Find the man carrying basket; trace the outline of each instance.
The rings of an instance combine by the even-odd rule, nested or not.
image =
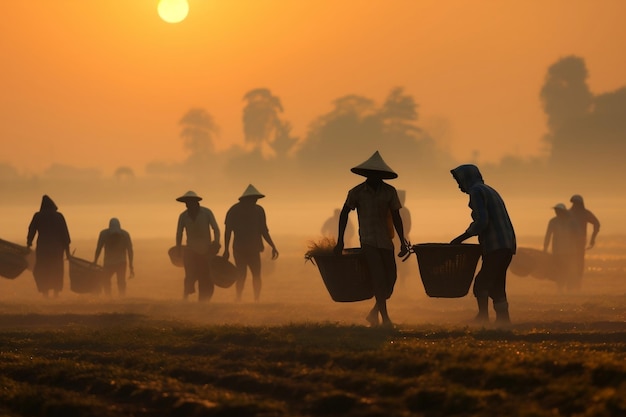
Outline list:
[[[396,189],[382,180],[387,179],[394,179],[398,176],[384,161],[377,150],[367,161],[351,169],[353,173],[366,177],[366,181],[351,189],[348,194],[339,217],[338,239],[334,251],[336,255],[341,255],[344,245],[344,236],[350,210],[357,210],[361,249],[365,257],[372,280],[375,300],[375,304],[365,319],[373,326],[379,325],[379,313],[384,327],[394,327],[388,314],[386,300],[392,295],[397,276],[397,271],[393,246],[394,227],[399,237],[402,247],[398,256],[403,257],[409,252],[409,245],[405,237],[402,220],[399,212],[401,205]]]
[[[473,236],[477,236],[482,249],[482,266],[475,278],[473,292],[477,300],[479,312],[474,321],[480,323],[489,322],[488,311],[488,302],[490,297],[493,301],[493,306],[496,313],[496,322],[500,324],[506,324],[510,323],[508,304],[506,293],[506,274],[516,249],[516,236],[504,202],[496,190],[485,184],[478,167],[471,164],[464,164],[450,171],[457,182],[460,190],[469,195],[469,206],[472,211],[471,215],[473,220],[466,231],[451,241],[451,244],[459,244]]]

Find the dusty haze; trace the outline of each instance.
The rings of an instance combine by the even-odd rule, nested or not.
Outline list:
[[[14,280],[0,279],[0,303],[5,312],[27,314],[91,314],[107,312],[124,312],[177,320],[188,320],[201,323],[267,325],[284,324],[292,322],[338,322],[346,324],[365,324],[364,317],[373,301],[350,303],[336,303],[330,297],[315,265],[305,261],[303,256],[309,243],[303,238],[276,235],[275,239],[281,252],[279,259],[273,262],[265,254],[263,258],[263,289],[260,303],[253,303],[250,282],[245,288],[242,303],[234,303],[235,289],[217,289],[211,302],[205,305],[192,301],[182,302],[182,269],[170,264],[166,252],[171,243],[168,239],[139,239],[135,240],[136,260],[136,277],[128,282],[127,297],[122,300],[116,297],[116,289],[113,285],[113,298],[108,300],[103,296],[82,295],[70,292],[68,276],[59,299],[45,300],[37,293],[32,275],[28,270]],[[606,270],[589,271],[584,279],[582,291],[573,293],[560,293],[553,282],[508,274],[508,292],[514,324],[525,325],[535,322],[568,322],[579,323],[622,320],[626,318],[611,316],[611,308],[626,291],[626,264],[623,256],[626,238],[614,239],[599,239],[598,247],[589,252],[588,263],[592,266],[604,265]],[[399,324],[411,325],[428,323],[461,326],[475,314],[475,301],[471,295],[456,299],[429,298],[425,294],[419,275],[416,258],[412,256],[406,263],[399,262],[399,277],[395,292],[389,303],[391,317]],[[89,258],[95,246],[95,239],[76,241],[77,255]],[[600,260],[621,259],[619,267],[610,271]],[[522,244],[537,247],[541,239],[526,239]]]

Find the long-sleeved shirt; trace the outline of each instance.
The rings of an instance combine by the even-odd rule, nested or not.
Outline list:
[[[469,206],[472,211],[471,215],[473,220],[465,232],[470,236],[478,236],[479,243],[482,247],[483,253],[488,253],[500,249],[510,249],[514,254],[516,250],[516,238],[513,226],[504,202],[497,191],[484,183],[481,173],[475,165],[468,164],[457,167],[451,171],[461,190],[469,195]]]
[[[109,224],[109,228],[102,230],[99,235],[94,260],[97,261],[103,248],[104,250],[104,259],[103,264],[107,266],[126,264],[127,258],[132,271],[133,263],[133,259],[134,255],[132,241],[129,233],[121,228],[120,221],[116,218],[111,218]]]

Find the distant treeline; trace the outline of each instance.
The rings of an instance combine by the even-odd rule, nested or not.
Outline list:
[[[11,195],[18,200],[40,193],[60,193],[70,200],[88,197],[94,201],[117,199],[127,200],[161,198],[164,193],[176,193],[195,186],[220,189],[242,188],[249,183],[270,184],[276,190],[298,190],[314,196],[338,178],[349,176],[349,168],[361,162],[378,150],[393,169],[425,192],[436,194],[438,187],[450,187],[449,170],[460,163],[475,162],[456,160],[434,135],[420,127],[417,101],[400,86],[392,89],[382,105],[360,95],[346,95],[335,100],[331,111],[312,120],[304,137],[294,137],[290,122],[284,118],[282,101],[267,88],[254,89],[245,94],[242,119],[245,142],[223,151],[216,151],[214,146],[220,128],[208,110],[201,108],[191,108],[180,119],[180,142],[187,154],[186,159],[177,163],[151,162],[145,167],[145,173],[138,177],[131,167],[120,166],[111,177],[105,177],[96,169],[83,169],[53,164],[42,175],[24,176],[9,164],[0,162],[0,182],[5,195]],[[568,184],[568,193],[615,192],[613,184],[621,184],[626,152],[626,87],[594,96],[587,84],[588,72],[583,58],[568,55],[550,66],[539,94],[547,120],[547,132],[544,137],[545,155],[531,159],[509,154],[497,163],[479,165],[486,179],[508,193],[553,193]]]

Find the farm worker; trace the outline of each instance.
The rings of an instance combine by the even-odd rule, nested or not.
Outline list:
[[[209,262],[211,258],[216,255],[219,248],[220,231],[213,213],[210,209],[199,205],[202,198],[193,191],[189,191],[175,200],[185,203],[187,209],[179,215],[176,234],[176,246],[178,251],[182,253],[185,273],[183,299],[187,299],[189,295],[195,293],[195,283],[198,282],[198,301],[210,301],[214,291],[214,285],[210,277]],[[184,251],[182,245],[183,231],[186,235],[186,247]]]
[[[361,250],[366,260],[371,277],[374,291],[375,303],[365,320],[372,326],[380,325],[379,314],[382,321],[383,326],[392,328],[393,324],[388,313],[386,300],[392,295],[397,277],[397,271],[393,245],[394,227],[401,240],[401,248],[398,256],[405,256],[409,250],[400,213],[401,205],[396,189],[382,180],[399,177],[385,162],[377,150],[370,158],[361,164],[351,169],[353,173],[366,177],[366,181],[349,190],[339,218],[338,240],[334,249],[335,255],[340,255],[344,247],[344,235],[350,211],[356,209],[358,220]]]
[[[471,216],[473,220],[466,231],[451,241],[451,244],[459,244],[471,237],[478,236],[478,241],[482,250],[482,266],[475,278],[473,292],[478,304],[478,314],[474,320],[478,323],[485,323],[489,321],[488,310],[488,302],[490,297],[493,301],[493,306],[496,313],[496,323],[501,324],[510,324],[509,309],[506,292],[506,275],[513,256],[516,251],[516,236],[504,202],[497,191],[485,183],[477,166],[470,164],[465,164],[451,170],[451,174],[457,182],[460,190],[469,195],[469,206],[471,210]]]
[[[239,272],[239,276],[236,282],[236,300],[241,301],[248,267],[251,273],[254,297],[255,302],[259,302],[262,285],[261,270],[261,253],[264,249],[263,240],[272,248],[272,260],[278,259],[279,253],[270,235],[266,220],[266,215],[263,207],[257,204],[258,199],[266,197],[250,183],[243,193],[239,198],[239,202],[230,207],[225,218],[225,249],[222,256],[228,260],[230,256],[229,250],[231,237],[233,235],[233,252],[235,264]]]
[[[126,230],[122,229],[119,219],[115,218],[110,218],[108,229],[103,229],[99,234],[93,263],[97,263],[100,253],[104,248],[104,258],[103,265],[104,273],[103,290],[106,295],[111,295],[111,279],[114,274],[116,275],[118,294],[123,297],[126,291],[126,273],[127,265],[129,266],[130,278],[134,278],[134,268],[133,261],[134,255],[132,241],[130,235]]]
[[[47,298],[51,290],[56,298],[63,287],[64,267],[63,255],[70,256],[69,247],[71,241],[65,218],[58,210],[57,206],[48,195],[43,195],[40,210],[34,214],[28,229],[27,240],[27,246],[31,248],[35,235],[37,235],[37,241],[33,274],[38,290]]]
[[[544,238],[543,251],[548,253],[550,248],[555,269],[554,273],[556,282],[559,289],[568,288],[573,284],[573,241],[575,224],[569,212],[564,203],[558,203],[553,208],[556,215],[549,220]]]
[[[585,254],[586,249],[592,249],[595,245],[595,241],[600,229],[600,223],[597,217],[589,210],[585,207],[582,195],[574,195],[569,199],[572,204],[569,210],[575,224],[574,247],[574,260],[575,264],[573,288],[579,289],[581,285],[584,272]],[[594,227],[587,247],[587,224],[590,224]]]

